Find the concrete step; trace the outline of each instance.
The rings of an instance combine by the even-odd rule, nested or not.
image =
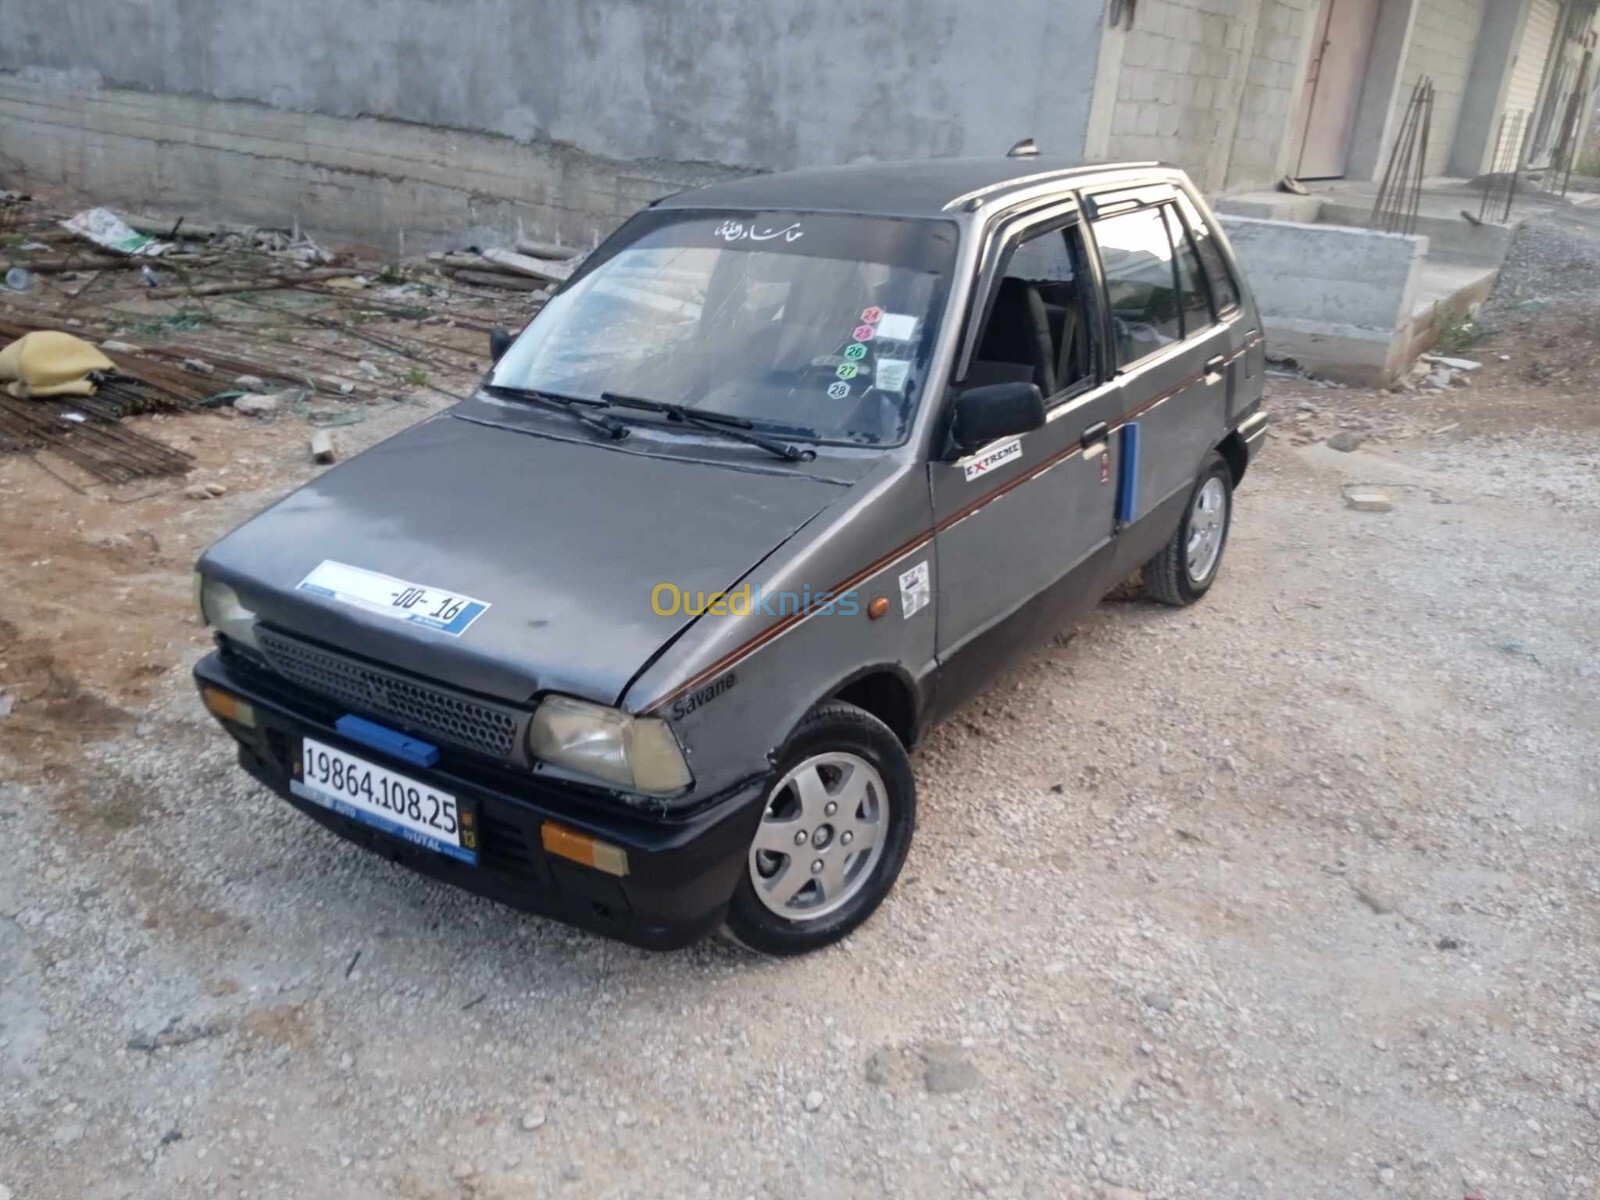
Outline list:
[[[1429,238],[1429,258],[1441,261],[1496,267],[1506,256],[1513,230],[1511,226],[1489,223],[1475,226],[1458,213],[1446,214],[1420,213],[1416,219],[1414,233]],[[1316,223],[1365,227],[1371,225],[1372,205],[1338,202],[1324,199],[1316,217]]]
[[[1429,256],[1438,261],[1487,266],[1499,265],[1507,252],[1513,230],[1511,226],[1491,223],[1474,226],[1452,207],[1456,202],[1453,198],[1425,197],[1424,211],[1418,214],[1414,234],[1429,238]],[[1324,195],[1301,196],[1276,192],[1252,192],[1220,197],[1215,205],[1219,213],[1261,219],[1362,228],[1371,228],[1372,201],[1364,198],[1342,198]],[[1475,216],[1477,201],[1464,202]]]

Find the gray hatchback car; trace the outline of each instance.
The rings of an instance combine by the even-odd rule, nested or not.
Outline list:
[[[838,940],[872,913],[892,887],[911,845],[918,801],[907,750],[1022,650],[1069,622],[1136,569],[1153,599],[1188,605],[1212,587],[1227,543],[1233,494],[1263,438],[1263,340],[1256,308],[1222,232],[1181,170],[1150,164],[1089,167],[1010,158],[865,165],[756,177],[674,196],[633,217],[592,254],[519,336],[494,339],[494,365],[474,397],[333,469],[212,545],[198,565],[201,606],[218,646],[195,670],[204,701],[237,742],[242,767],[300,809],[353,842],[475,892],[650,947],[679,946],[719,927],[758,952],[795,954]]]

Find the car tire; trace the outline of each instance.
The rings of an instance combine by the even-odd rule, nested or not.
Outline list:
[[[829,945],[848,935],[875,911],[892,888],[907,857],[916,821],[916,789],[909,759],[898,738],[882,721],[852,704],[829,700],[810,710],[779,753],[773,782],[762,799],[762,817],[726,915],[724,934],[751,951],[770,956],[793,956]]]
[[[1212,454],[1190,491],[1179,526],[1165,545],[1143,568],[1144,591],[1149,598],[1169,605],[1184,606],[1197,602],[1211,587],[1219,572],[1231,524],[1233,488],[1231,471],[1220,455]]]

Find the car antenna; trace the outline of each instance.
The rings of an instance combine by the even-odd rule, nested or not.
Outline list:
[[[1007,158],[1029,158],[1038,157],[1039,151],[1037,144],[1031,136],[1016,142],[1007,152]]]

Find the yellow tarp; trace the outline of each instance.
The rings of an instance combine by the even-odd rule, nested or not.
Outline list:
[[[75,336],[59,331],[35,331],[27,334],[0,350],[0,383],[4,383],[10,395],[20,398],[94,394],[94,386],[87,377],[90,373],[113,370],[115,364],[94,346]]]

